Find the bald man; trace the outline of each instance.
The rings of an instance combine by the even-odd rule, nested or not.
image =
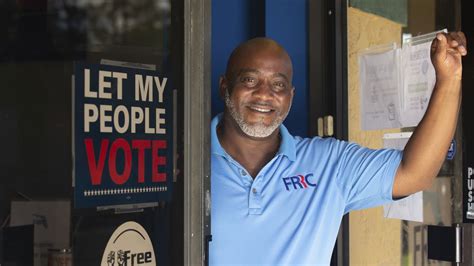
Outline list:
[[[265,38],[252,39],[238,46],[229,58],[225,75],[220,78],[220,93],[225,103],[224,113],[214,118],[211,125],[211,157],[212,231],[213,239],[210,245],[210,265],[294,265],[329,264],[342,216],[352,210],[367,208],[383,204],[429,187],[440,168],[455,130],[461,94],[460,83],[462,72],[461,56],[467,54],[464,33],[438,34],[432,45],[432,59],[437,75],[437,81],[426,113],[403,152],[396,150],[372,150],[351,143],[330,138],[303,138],[291,135],[282,123],[289,112],[295,90],[292,84],[293,71],[291,59],[283,47],[271,39]]]

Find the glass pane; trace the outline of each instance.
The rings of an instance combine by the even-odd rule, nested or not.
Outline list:
[[[151,239],[158,264],[182,264],[183,237],[182,176],[177,170],[170,199],[154,203],[154,207],[133,209],[118,213],[116,208],[98,212],[96,208],[74,209],[73,166],[73,107],[72,80],[75,62],[85,62],[89,64],[100,64],[105,60],[153,65],[158,73],[166,73],[176,91],[178,103],[182,101],[183,16],[183,1],[159,0],[111,1],[99,0],[9,0],[0,2],[0,96],[0,221],[4,239],[16,239],[16,247],[35,245],[35,254],[25,255],[20,252],[4,257],[0,250],[0,261],[20,261],[27,265],[48,265],[48,255],[55,255],[56,249],[71,249],[75,265],[99,265],[107,242],[115,229],[125,221],[135,221],[144,227]],[[31,227],[17,227],[24,224],[34,224],[34,237],[30,237]],[[179,136],[183,126],[179,121],[175,134]],[[182,143],[177,141],[177,151],[182,150]],[[180,160],[174,168],[182,169]],[[176,110],[179,118],[183,110]]]
[[[427,240],[427,225],[451,226],[457,220],[454,211],[457,208],[454,199],[457,193],[452,193],[458,189],[455,181],[454,174],[456,167],[460,167],[461,158],[459,153],[454,160],[446,160],[441,169],[437,178],[430,189],[423,192],[424,219],[423,223],[408,221],[403,221],[402,225],[402,241],[403,265],[451,265],[450,262],[437,261],[428,259]],[[444,29],[451,31],[455,30],[458,19],[455,14],[457,1],[417,0],[408,0],[408,24],[403,28],[404,38],[414,37],[420,35]]]
[[[402,49],[402,42],[408,38],[431,33],[445,28],[449,31],[456,30],[460,17],[456,12],[459,1],[426,0],[377,1],[352,1],[348,11],[348,43],[349,115],[352,119],[349,123],[349,139],[365,146],[376,148],[383,148],[382,141],[384,134],[397,132],[410,132],[414,130],[413,124],[404,122],[397,126],[378,126],[376,116],[371,116],[377,111],[382,111],[378,114],[391,114],[387,99],[390,99],[387,84],[395,84],[397,96],[393,99],[401,99],[403,104],[400,108],[400,117],[418,113],[413,112],[415,105],[420,110],[425,108],[426,94],[430,95],[434,77],[426,82],[421,75],[429,76],[429,45],[434,36],[430,36],[423,42],[413,41],[403,47],[412,49]],[[377,208],[350,213],[350,254],[351,264],[373,264],[382,262],[391,265],[452,265],[447,262],[428,260],[427,243],[427,225],[439,225],[450,226],[458,221],[454,212],[458,209],[455,201],[460,187],[456,182],[462,178],[456,174],[461,165],[461,155],[458,153],[453,160],[446,160],[432,187],[422,193],[423,223],[383,218],[383,208]],[[392,70],[394,65],[399,66],[396,72],[406,80],[402,85],[395,79],[374,78],[371,81],[369,75],[362,76],[363,70],[368,69],[367,65],[361,64],[360,58],[371,58],[371,66],[381,67],[372,73],[381,73],[385,69]],[[377,130],[361,130],[363,118],[377,128]],[[373,60],[380,55],[388,56],[382,61]],[[378,91],[369,86],[370,82],[377,85]],[[410,87],[405,85],[415,85],[424,83],[422,87]],[[381,103],[377,108],[370,105],[374,102]],[[403,209],[412,211],[416,206]],[[363,109],[371,111],[362,115]],[[392,120],[392,116],[388,115],[386,121]],[[360,95],[367,95],[362,102]],[[396,54],[393,61],[390,54]]]

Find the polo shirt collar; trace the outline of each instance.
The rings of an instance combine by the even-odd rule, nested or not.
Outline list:
[[[276,156],[281,155],[286,156],[290,161],[295,161],[296,157],[296,149],[294,137],[290,134],[285,126],[282,123],[279,128],[281,137],[281,142],[279,150]],[[222,118],[223,114],[222,113],[217,115],[212,119],[211,124],[211,153],[227,157],[228,155],[222,147],[217,136],[217,126],[219,122]]]

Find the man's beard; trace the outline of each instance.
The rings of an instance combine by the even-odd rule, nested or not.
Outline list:
[[[291,107],[291,100],[290,105],[287,111],[283,114],[279,111],[277,111],[277,116],[275,120],[268,126],[264,124],[263,119],[258,122],[254,124],[250,124],[245,121],[241,113],[238,113],[236,109],[235,104],[231,101],[228,89],[226,89],[224,99],[229,112],[231,116],[243,132],[249,136],[257,138],[264,138],[270,136],[282,123],[285,119],[288,114]]]

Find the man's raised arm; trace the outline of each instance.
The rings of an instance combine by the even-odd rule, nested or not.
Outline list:
[[[445,159],[447,151],[455,132],[461,100],[462,56],[467,55],[465,35],[461,32],[453,32],[446,34],[438,34],[432,43],[431,50],[431,59],[436,72],[436,84],[432,94],[428,107],[424,116],[411,137],[404,150],[403,157],[396,174],[392,193],[394,198],[406,196],[429,187],[439,171]]]

